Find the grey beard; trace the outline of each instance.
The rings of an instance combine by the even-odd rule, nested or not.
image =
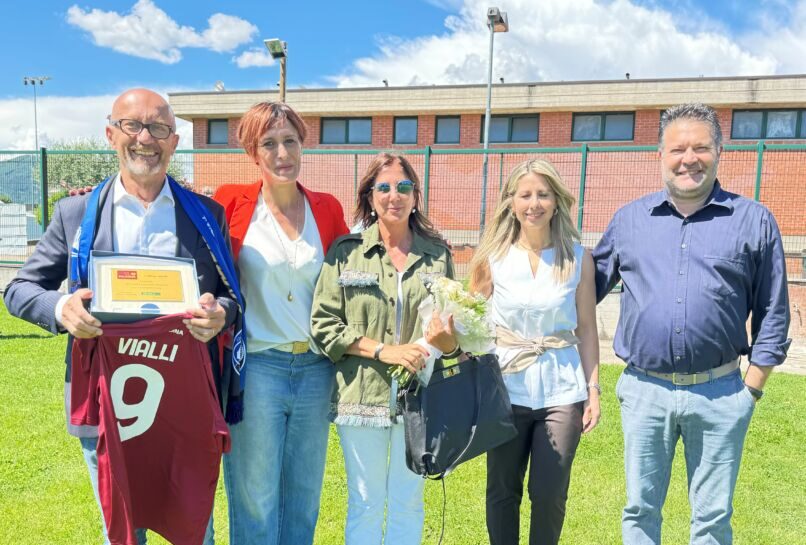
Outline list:
[[[137,176],[150,176],[159,174],[163,168],[162,161],[152,166],[150,166],[132,156],[130,151],[126,150],[124,157],[124,165],[128,171]]]

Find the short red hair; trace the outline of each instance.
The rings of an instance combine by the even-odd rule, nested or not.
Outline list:
[[[307,135],[307,127],[299,114],[284,102],[262,102],[253,106],[240,120],[238,131],[238,138],[243,148],[250,157],[255,158],[261,136],[267,131],[276,126],[285,124],[287,121],[297,132],[302,143]]]

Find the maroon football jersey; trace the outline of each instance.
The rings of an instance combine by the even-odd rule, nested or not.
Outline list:
[[[220,410],[206,346],[192,337],[182,322],[186,315],[178,314],[127,324],[104,324],[102,336],[92,339],[75,339],[72,352],[71,423],[100,426],[97,451],[99,495],[111,545],[136,545],[134,528],[146,528],[157,532],[175,545],[201,545],[211,513],[222,452],[229,452],[229,433]]]

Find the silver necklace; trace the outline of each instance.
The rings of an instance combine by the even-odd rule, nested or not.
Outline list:
[[[293,273],[292,268],[296,268],[297,253],[298,245],[295,241],[291,241],[294,247],[293,264],[291,260],[290,252],[287,252],[279,229],[277,219],[272,212],[272,223],[277,237],[281,245],[287,266],[289,283],[288,287],[287,300],[292,303],[293,299],[292,291],[293,281]],[[301,209],[300,214],[303,215],[303,225],[304,223],[304,196],[300,195]],[[302,227],[294,226],[299,235],[302,236]]]

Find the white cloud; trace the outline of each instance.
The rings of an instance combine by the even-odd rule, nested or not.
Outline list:
[[[156,60],[166,64],[174,64],[182,59],[181,49],[191,47],[210,49],[217,52],[228,52],[245,43],[249,42],[258,31],[257,27],[244,19],[219,13],[213,14],[208,20],[208,28],[200,33],[190,26],[181,26],[150,0],[138,0],[128,14],[123,15],[117,12],[94,9],[86,11],[74,4],[67,11],[67,22],[89,33],[97,46],[112,48],[118,52],[138,57]]]
[[[755,48],[761,53],[775,59],[777,73],[804,73],[803,60],[806,56],[806,0],[800,0],[796,3],[785,3],[780,0],[764,0],[763,4],[767,4],[768,10],[760,13],[758,19],[758,29],[741,38],[742,43],[749,48]]]
[[[724,32],[724,27],[707,25],[702,22],[691,23],[657,6],[641,7],[628,0],[599,1],[593,0],[540,0],[509,0],[500,8],[508,13],[510,32],[495,36],[494,81],[503,76],[507,82],[609,79],[622,79],[627,71],[635,78],[773,74],[783,66],[777,58],[784,53],[777,51],[786,47],[776,33],[776,40],[760,39],[754,44],[733,38]],[[483,83],[486,79],[489,38],[485,17],[489,0],[464,0],[457,14],[445,18],[445,34],[407,39],[387,37],[379,41],[377,55],[356,60],[347,72],[326,78],[338,86],[374,86],[386,78],[393,85]],[[788,36],[803,49],[805,24],[803,28],[794,26]],[[791,54],[793,61],[804,56]],[[434,0],[438,4],[450,3]]]
[[[94,137],[104,139],[104,129],[107,122],[106,118],[117,95],[96,95],[94,96],[72,97],[48,96],[38,98],[37,103],[39,134],[39,146],[49,147],[54,141],[70,141],[79,138]],[[0,150],[35,150],[33,98],[0,100]],[[177,133],[180,137],[179,149],[192,149],[192,124],[177,118]],[[167,97],[160,89],[160,93]]]
[[[232,58],[232,61],[236,63],[239,68],[256,67],[265,67],[274,65],[275,62],[268,50],[264,48],[253,47],[237,56]]]

